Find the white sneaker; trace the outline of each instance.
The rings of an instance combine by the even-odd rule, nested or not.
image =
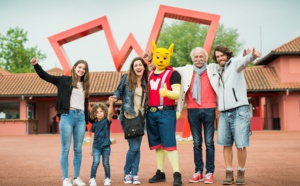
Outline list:
[[[97,186],[95,178],[91,178],[89,181],[89,185],[92,186]]]
[[[73,180],[73,185],[76,186],[85,186],[86,185],[78,176],[77,178]]]
[[[141,183],[139,180],[138,176],[133,176],[133,184],[136,185],[140,185]]]
[[[106,178],[104,181],[104,186],[108,186],[111,185],[111,181],[110,178]]]
[[[71,182],[69,178],[65,178],[63,181],[63,182],[62,186],[72,186]]]
[[[132,184],[132,179],[131,175],[127,174],[126,176],[125,174],[124,180],[124,184]]]

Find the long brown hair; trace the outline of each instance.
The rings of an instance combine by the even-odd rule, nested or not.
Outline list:
[[[84,60],[78,60],[74,65],[71,70],[72,84],[73,87],[77,88],[77,84],[79,81],[83,83],[83,89],[85,93],[85,98],[88,98],[89,96],[90,83],[89,80],[89,70],[88,63]],[[80,64],[84,64],[85,66],[85,74],[80,78],[75,72],[75,68]]]
[[[137,86],[137,76],[134,71],[134,65],[135,61],[136,61],[140,60],[142,63],[144,67],[144,70],[143,75],[141,79],[141,82],[145,81],[147,85],[148,81],[148,74],[149,72],[147,63],[145,62],[143,58],[139,57],[135,57],[132,61],[129,68],[127,78],[128,88],[130,91],[134,90]],[[143,87],[142,87],[144,92],[148,91],[147,90],[147,87],[148,86],[145,86]]]
[[[217,62],[217,60],[215,54],[216,51],[221,52],[226,55],[227,55],[228,60],[234,56],[232,51],[227,47],[222,45],[218,45],[220,46],[216,46],[213,53],[213,57],[212,57],[215,62]]]

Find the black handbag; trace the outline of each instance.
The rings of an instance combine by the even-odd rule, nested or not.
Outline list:
[[[139,113],[137,117],[129,119],[124,116],[123,123],[124,135],[125,139],[129,139],[139,137],[144,135],[144,126],[145,120],[140,110],[139,109]],[[142,94],[141,105],[142,105],[144,95],[144,91]]]
[[[139,111],[139,115],[137,117],[130,119],[124,117],[123,125],[124,129],[124,135],[125,139],[127,139],[139,137],[144,135],[144,118],[141,113],[141,111]]]

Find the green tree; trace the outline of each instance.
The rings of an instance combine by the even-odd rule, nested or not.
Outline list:
[[[193,48],[197,46],[203,47],[204,43],[208,30],[209,26],[189,22],[181,21],[174,21],[170,23],[165,23],[162,28],[158,39],[157,46],[160,47],[168,48],[171,43],[174,43],[174,52],[171,59],[171,65],[175,67],[182,66],[193,63],[191,61],[190,53]],[[220,24],[218,27],[209,58],[208,63],[213,62],[212,58],[213,48],[218,45],[224,45],[229,47],[235,54],[239,51],[242,44],[238,40],[239,34],[237,33],[237,29],[229,28],[225,28],[223,24]]]
[[[46,58],[46,55],[44,54],[39,50],[38,50],[36,46],[34,47],[27,48],[23,45],[28,41],[27,36],[27,31],[26,33],[23,29],[17,28],[10,28],[7,32],[5,36],[0,33],[0,67],[10,72],[15,73],[22,73],[33,72],[34,70],[31,66],[30,62],[28,61],[34,56],[39,56],[40,61],[41,61]]]

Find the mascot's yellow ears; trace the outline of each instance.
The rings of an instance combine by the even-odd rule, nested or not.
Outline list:
[[[164,50],[169,52],[170,54],[169,53],[170,57],[173,53],[174,45],[172,42],[171,45],[170,44],[169,49],[163,48],[157,48],[157,47],[154,40],[152,40],[152,53],[155,54],[153,53],[157,51],[155,50]]]
[[[154,40],[152,40],[152,49],[153,57],[152,61],[154,66],[159,70],[164,70],[168,65],[169,67],[170,62],[170,58],[173,53],[174,45],[172,42],[168,49],[164,48],[157,48],[157,47]]]

